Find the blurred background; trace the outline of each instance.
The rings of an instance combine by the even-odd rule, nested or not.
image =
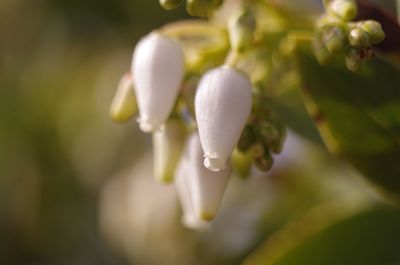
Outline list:
[[[108,109],[120,76],[128,70],[134,45],[139,37],[168,21],[186,16],[184,10],[165,12],[156,1],[137,1],[125,0],[119,1],[87,0],[83,1],[57,0],[0,0],[0,7],[0,206],[0,264],[126,264],[126,258],[113,252],[99,234],[99,197],[100,189],[108,178],[121,167],[132,164],[144,151],[151,142],[147,137],[140,133],[134,121],[126,125],[116,125],[109,119]]]
[[[234,176],[227,190],[222,209],[209,232],[205,234],[185,229],[180,223],[180,210],[174,188],[157,183],[152,176],[151,137],[140,132],[135,120],[123,125],[115,125],[108,116],[108,109],[119,79],[129,68],[133,48],[139,37],[167,22],[188,17],[183,7],[173,11],[164,11],[156,1],[120,0],[116,1],[96,0],[0,0],[0,264],[223,264],[239,264],[255,250],[271,238],[282,249],[335,222],[351,217],[380,205],[370,193],[356,173],[329,156],[319,141],[314,128],[307,128],[316,139],[308,140],[290,132],[282,154],[277,158],[275,169],[267,175],[256,173],[247,181]],[[273,237],[282,228],[292,231]],[[296,236],[296,240],[280,240]],[[279,251],[271,249],[272,256]]]

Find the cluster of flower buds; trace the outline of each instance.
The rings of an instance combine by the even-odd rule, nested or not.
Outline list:
[[[282,121],[275,116],[266,106],[255,104],[260,107],[254,109],[240,138],[233,156],[234,166],[236,171],[240,176],[245,178],[249,176],[249,172],[253,164],[261,171],[265,172],[272,168],[273,162],[273,154],[279,154],[282,150],[283,143],[286,135],[286,128]]]
[[[331,0],[326,5],[326,13],[321,17],[317,23],[317,31],[313,43],[313,50],[317,59],[321,64],[325,64],[335,55],[344,50],[346,54],[345,58],[346,64],[349,70],[356,71],[364,64],[365,60],[370,58],[373,54],[371,46],[384,40],[385,35],[379,22],[372,20],[353,22],[352,20],[357,16],[357,6],[354,0]]]
[[[284,126],[268,111],[264,101],[253,105],[254,92],[253,81],[238,62],[238,58],[253,44],[257,20],[249,9],[244,10],[232,16],[226,26],[228,34],[227,39],[218,29],[209,29],[200,23],[172,24],[152,32],[142,38],[138,43],[134,51],[130,73],[123,76],[110,109],[111,118],[118,122],[124,122],[132,118],[138,112],[137,120],[142,131],[153,134],[154,172],[156,179],[163,183],[174,183],[183,209],[182,221],[186,226],[202,230],[207,229],[211,221],[217,215],[227,183],[234,169],[243,177],[248,176],[253,165],[264,171],[270,170],[272,163],[272,154],[280,152],[285,132]],[[187,6],[191,14],[206,16],[216,8],[223,1],[211,0],[187,0]],[[166,1],[159,1],[167,10],[176,7],[180,1]],[[227,54],[230,46],[230,51],[224,64],[218,61],[212,52]],[[192,38],[197,41],[197,45],[185,46],[185,42]],[[199,41],[199,35],[204,40],[212,42],[208,46]],[[212,33],[218,33],[216,38]]]

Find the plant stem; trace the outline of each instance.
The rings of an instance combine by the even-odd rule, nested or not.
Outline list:
[[[238,53],[234,51],[230,51],[225,61],[225,64],[231,66],[231,67],[235,67],[239,58],[239,54]]]

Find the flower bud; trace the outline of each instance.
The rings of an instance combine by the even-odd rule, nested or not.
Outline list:
[[[220,6],[222,4],[222,0],[187,0],[186,9],[189,14],[193,16],[204,17],[210,17],[216,8]]]
[[[364,31],[368,34],[369,40],[371,44],[376,44],[384,40],[385,36],[385,34],[379,22],[372,20],[366,20],[368,21],[360,22],[359,27],[360,29]]]
[[[232,154],[232,165],[234,170],[240,177],[244,179],[249,177],[250,175],[251,167],[253,163],[253,159],[254,157],[252,151],[250,150],[243,152],[238,150],[240,149],[236,148],[235,149]]]
[[[175,169],[177,165],[181,155],[183,149],[185,136],[186,136],[186,128],[183,123],[175,119],[171,119],[165,123],[160,131],[154,132],[153,137],[154,163],[154,171],[156,179],[164,183],[169,183],[173,182]]]
[[[159,0],[160,4],[163,8],[167,10],[171,10],[176,8],[180,5],[181,1],[182,0]]]
[[[345,45],[347,40],[347,37],[345,31],[343,27],[338,25],[334,25],[336,26],[331,26],[325,29],[325,30],[322,35],[322,40],[324,44],[327,49],[331,54],[335,54],[339,52]]]
[[[184,76],[184,58],[182,50],[178,43],[156,32],[152,32],[140,40],[135,49],[132,62],[132,72],[139,110],[140,115],[139,122],[141,130],[145,132],[155,131],[159,129],[169,116],[172,110],[179,91],[180,85]]]
[[[203,164],[203,151],[201,147],[199,135],[196,131],[190,137],[185,148],[185,155],[189,160],[189,164],[188,169],[190,190],[192,191],[193,206],[197,216],[203,220],[209,221],[215,218],[220,206],[225,189],[231,174],[231,169],[230,164],[225,170],[221,170],[218,172],[213,172],[205,168]]]
[[[259,128],[259,133],[263,143],[267,146],[268,150],[272,152],[273,153],[280,153],[282,150],[284,140],[286,133],[286,127],[281,122],[277,121],[271,122],[273,121],[264,121],[260,123]]]
[[[249,11],[245,11],[236,16],[231,19],[228,25],[228,30],[231,47],[233,51],[241,52],[247,48],[252,44],[254,37],[254,33],[256,26],[256,20],[253,14]]]
[[[331,25],[336,25],[334,24],[342,23],[343,21],[335,15],[334,15],[328,13],[321,16],[316,22],[316,27],[319,29],[321,29]]]
[[[207,231],[210,225],[208,221],[201,220],[197,215],[194,210],[192,194],[191,188],[189,184],[189,172],[188,167],[190,166],[189,157],[183,155],[180,161],[176,170],[175,178],[176,178],[175,182],[175,186],[181,206],[183,213],[182,222],[186,227],[202,231]]]
[[[357,14],[357,7],[356,3],[352,0],[334,0],[332,1],[331,1],[328,7],[328,12],[329,12],[333,14],[346,21],[349,21],[355,18]]]
[[[367,33],[363,30],[359,28],[354,28],[356,29],[351,30],[348,38],[351,45],[357,48],[365,48],[369,46],[370,44],[369,37]]]
[[[205,167],[212,171],[218,171],[224,169],[226,160],[230,156],[238,141],[242,131],[250,114],[252,105],[252,86],[247,76],[243,73],[229,66],[223,66],[207,71],[200,81],[198,89],[195,96],[195,111],[197,124],[204,153],[204,163]]]
[[[348,69],[355,72],[359,70],[364,64],[365,61],[362,55],[363,52],[355,48],[350,48],[346,53],[345,61]]]
[[[267,152],[262,156],[257,158],[255,158],[254,163],[257,168],[262,171],[265,172],[269,171],[272,167],[273,163],[273,159],[271,155]]]
[[[265,152],[264,147],[261,143],[257,143],[255,144],[251,147],[250,151],[255,158],[263,156]]]
[[[119,82],[115,95],[113,99],[109,110],[109,114],[111,118],[114,122],[124,122],[129,120],[135,115],[137,111],[137,107],[136,98],[133,89],[131,75],[132,74],[128,73],[123,76]]]
[[[246,126],[242,131],[241,135],[237,144],[237,149],[242,152],[244,152],[250,149],[252,145],[256,143],[256,136],[253,131],[253,130],[250,126]]]

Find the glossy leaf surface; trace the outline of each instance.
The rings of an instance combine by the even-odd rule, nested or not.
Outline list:
[[[378,58],[371,60],[364,69],[358,73],[349,72],[343,65],[320,66],[311,54],[304,52],[298,52],[298,68],[302,81],[302,90],[307,110],[315,122],[326,145],[331,152],[349,162],[374,184],[383,194],[388,195],[392,199],[400,194],[400,70],[390,63]]]

